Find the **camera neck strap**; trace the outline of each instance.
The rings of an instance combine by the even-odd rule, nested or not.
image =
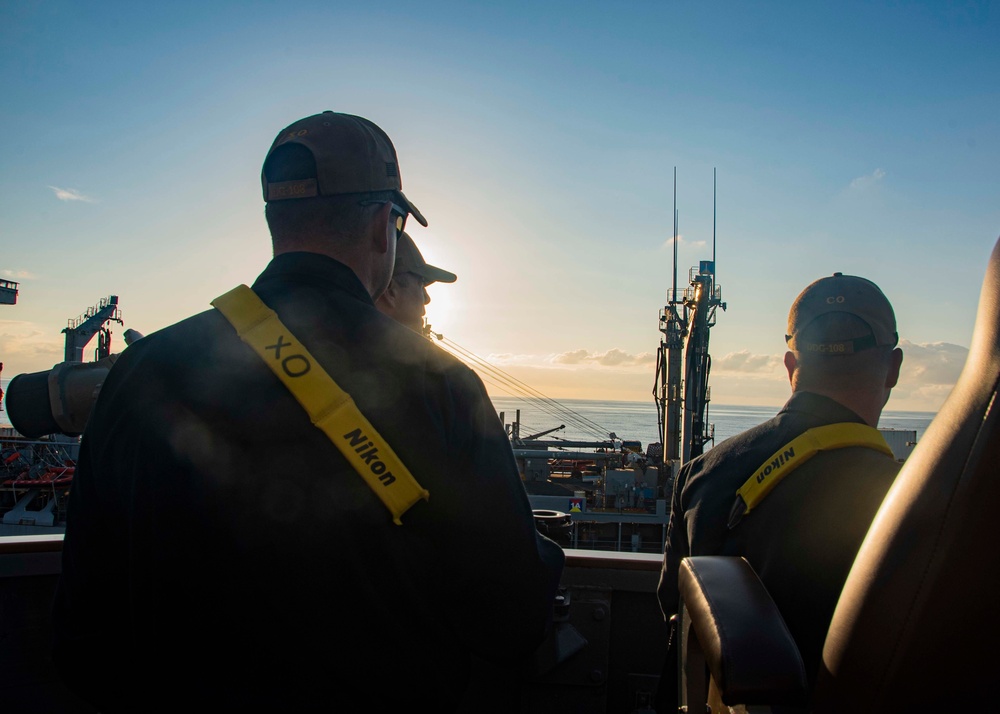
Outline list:
[[[326,435],[389,510],[395,523],[401,525],[401,516],[418,501],[428,499],[430,493],[420,485],[392,449],[358,409],[350,395],[342,389],[305,347],[248,286],[240,285],[210,303],[232,324],[240,338],[255,351],[306,411],[312,423]]]
[[[745,515],[760,503],[783,478],[821,451],[856,446],[872,448],[894,458],[894,453],[879,430],[866,424],[849,422],[840,422],[810,429],[783,446],[768,458],[736,492],[736,498],[729,516],[728,527],[734,528]]]

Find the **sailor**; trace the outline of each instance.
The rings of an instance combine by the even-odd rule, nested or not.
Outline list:
[[[427,263],[424,259],[410,235],[403,231],[396,247],[396,255],[392,279],[386,289],[376,301],[376,307],[384,314],[419,333],[424,334],[425,307],[432,301],[426,288],[435,282],[452,283],[458,279],[455,274]]]
[[[454,711],[460,706],[475,667],[523,664],[547,634],[564,558],[561,548],[538,532],[507,436],[479,377],[459,360],[377,311],[373,300],[387,287],[406,220],[427,221],[403,193],[396,151],[385,132],[366,118],[327,111],[295,122],[280,132],[267,154],[260,177],[274,256],[250,288],[240,285],[211,302],[215,307],[146,336],[122,352],[102,387],[85,431],[69,504],[62,570],[54,607],[55,663],[66,684],[101,712],[370,710],[375,711]]]
[[[794,301],[788,317],[784,362],[793,394],[774,418],[727,440],[683,465],[675,481],[658,596],[663,615],[668,619],[678,611],[677,576],[681,559],[689,555],[731,555],[745,557],[767,587],[798,645],[811,685],[819,668],[824,640],[839,594],[861,542],[900,466],[876,428],[882,409],[898,379],[902,358],[892,306],[879,288],[868,279],[836,273],[809,284]],[[672,643],[661,684],[660,711],[676,710],[676,642]]]

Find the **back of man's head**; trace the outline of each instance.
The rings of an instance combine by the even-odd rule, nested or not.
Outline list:
[[[427,221],[403,193],[397,157],[391,141],[382,129],[368,120],[357,116],[328,111],[299,120],[283,129],[274,140],[265,159],[261,175],[265,212],[276,250],[300,249],[312,241],[323,239],[345,240],[357,234],[372,210],[363,205],[364,201],[393,201],[426,227]]]
[[[810,283],[799,295],[790,309],[785,340],[794,355],[795,372],[790,371],[793,390],[815,391],[835,397],[870,393],[881,406],[895,382],[901,355],[896,348],[898,337],[894,312],[890,303],[876,284],[864,278],[837,273]]]
[[[801,354],[812,353],[820,355],[842,356],[858,353],[876,347],[895,347],[898,341],[894,312],[888,300],[876,284],[864,278],[835,273],[810,283],[797,297],[790,309],[785,339],[789,348]],[[813,324],[824,315],[847,315],[855,317],[854,321],[829,321]]]

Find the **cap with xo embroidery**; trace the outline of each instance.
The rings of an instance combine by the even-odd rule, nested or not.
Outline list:
[[[348,114],[326,111],[294,122],[279,133],[268,152],[261,174],[264,202],[323,196],[390,191],[395,193],[397,202],[426,227],[427,221],[417,208],[403,195],[397,156],[392,142],[384,131],[368,119]],[[310,151],[315,162],[315,173],[293,180],[269,181],[267,175],[268,161],[276,149],[289,144],[299,144]]]

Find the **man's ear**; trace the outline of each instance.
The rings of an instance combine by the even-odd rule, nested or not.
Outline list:
[[[790,383],[793,383],[793,379],[795,371],[797,368],[797,359],[793,351],[786,351],[784,358],[784,365],[786,369]]]
[[[372,223],[372,234],[373,246],[379,254],[385,254],[389,249],[390,245],[390,240],[395,238],[394,234],[395,228],[390,222],[392,207],[391,202],[386,202],[378,211]],[[389,235],[391,231],[393,235]]]
[[[903,358],[903,353],[901,349],[897,347],[892,351],[890,359],[890,364],[886,379],[885,388],[890,389],[895,387],[898,381],[901,366]]]

